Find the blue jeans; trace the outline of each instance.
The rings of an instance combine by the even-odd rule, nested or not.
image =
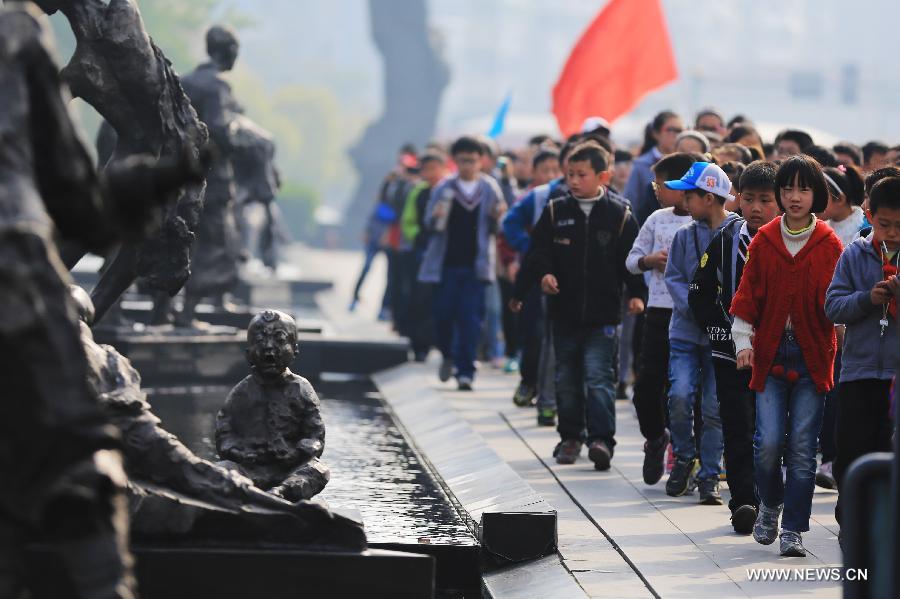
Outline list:
[[[436,344],[445,359],[454,361],[456,369],[456,378],[474,379],[476,354],[485,314],[486,282],[477,279],[474,267],[450,267],[443,269],[441,280],[434,293],[433,304],[436,338]]]
[[[700,458],[701,466],[698,477],[701,481],[719,477],[723,452],[723,435],[716,392],[715,376],[710,347],[672,338],[670,344],[669,376],[670,386],[668,404],[671,438],[674,455],[681,460],[689,460],[697,457],[697,448],[694,435],[694,408],[696,400],[700,397],[702,424],[700,443]]]
[[[617,343],[617,338],[614,326],[580,330],[553,326],[553,340],[556,357],[556,391],[559,421],[557,429],[562,439],[585,439],[585,425],[587,429],[586,442],[591,443],[597,440],[605,442],[611,451],[615,444],[615,420],[614,359]]]
[[[817,438],[821,426],[825,394],[818,393],[807,369],[801,350],[792,333],[786,332],[777,351],[774,364],[784,366],[785,371],[795,370],[801,378],[795,383],[769,375],[766,381],[765,390],[756,394],[756,431],[754,437],[754,475],[757,494],[762,504],[771,508],[784,504],[782,529],[798,532],[808,532],[815,481]],[[787,467],[786,484],[782,478],[782,457]]]

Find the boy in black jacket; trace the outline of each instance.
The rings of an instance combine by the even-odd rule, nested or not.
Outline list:
[[[731,495],[729,503],[734,531],[740,534],[751,534],[759,505],[754,490],[753,467],[753,439],[755,428],[755,395],[749,388],[751,370],[737,370],[734,343],[731,336],[732,320],[729,313],[732,298],[739,284],[751,239],[762,225],[767,223],[780,213],[775,197],[775,164],[757,160],[748,166],[738,181],[739,203],[743,218],[734,220],[714,236],[701,259],[689,289],[689,305],[698,324],[705,329],[710,339],[723,434],[727,481]]]
[[[609,469],[615,441],[614,357],[617,345],[616,326],[620,321],[622,284],[628,287],[630,313],[643,312],[643,288],[640,276],[630,274],[625,268],[625,259],[637,234],[637,223],[628,205],[610,196],[606,189],[611,176],[609,153],[596,142],[585,142],[574,149],[567,161],[566,178],[570,192],[564,197],[550,201],[533,231],[529,267],[540,281],[543,292],[550,296],[550,311],[556,356],[556,387],[561,441],[553,452],[558,463],[571,464],[578,458],[584,439],[589,445],[589,457],[599,471]]]

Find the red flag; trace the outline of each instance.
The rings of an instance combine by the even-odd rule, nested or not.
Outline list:
[[[610,0],[576,43],[553,90],[553,110],[562,134],[567,135],[578,132],[583,120],[590,116],[601,116],[612,122],[635,106],[644,95],[677,78],[677,68],[660,0]]]

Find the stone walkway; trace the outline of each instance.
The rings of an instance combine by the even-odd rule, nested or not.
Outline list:
[[[803,538],[810,555],[806,558],[783,558],[778,555],[777,544],[767,547],[756,544],[751,537],[732,533],[727,506],[699,506],[696,494],[675,499],[665,495],[664,480],[652,487],[644,485],[641,474],[643,441],[631,401],[617,401],[617,449],[610,472],[596,472],[586,456],[571,466],[558,466],[550,455],[558,438],[554,428],[537,427],[534,410],[515,407],[510,400],[519,377],[483,367],[477,376],[475,393],[459,393],[451,383],[441,384],[436,377],[436,358],[433,353],[431,363],[422,367],[424,376],[501,457],[547,501],[558,510],[559,553],[570,572],[589,596],[596,597],[744,597],[813,597],[822,599],[841,596],[841,582],[826,580],[754,581],[747,572],[751,569],[778,569],[837,568],[841,562],[833,511],[837,493],[816,488],[811,529]],[[382,337],[390,334],[385,324],[374,322],[384,281],[384,258],[378,257],[364,289],[364,299],[358,311],[350,316],[346,310],[362,258],[360,253],[301,250],[296,256],[305,277],[334,279],[335,289],[320,296],[320,307],[339,333]],[[822,576],[824,572],[805,572],[805,576]],[[723,484],[723,495],[727,504],[727,490]]]
[[[518,377],[489,369],[479,373],[474,394],[458,393],[451,384],[441,385],[432,372],[431,379],[446,399],[529,484],[559,511],[559,551],[567,567],[591,597],[691,597],[701,593],[716,597],[839,597],[841,593],[839,582],[766,582],[749,580],[748,569],[838,568],[841,558],[836,536],[838,529],[833,514],[836,492],[816,488],[810,532],[803,537],[810,556],[806,558],[781,558],[776,545],[765,547],[754,542],[751,537],[733,534],[726,506],[699,506],[697,494],[672,499],[664,493],[664,480],[650,488],[642,481],[643,442],[631,402],[617,401],[617,449],[610,472],[597,472],[585,455],[572,466],[558,466],[550,455],[558,438],[554,428],[537,427],[534,410],[515,407],[510,400]],[[727,503],[727,489],[722,492]]]

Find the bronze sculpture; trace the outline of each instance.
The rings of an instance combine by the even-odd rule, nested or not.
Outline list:
[[[363,549],[366,541],[358,522],[331,513],[322,505],[283,498],[264,491],[235,469],[229,469],[200,458],[164,429],[152,410],[140,385],[140,376],[127,359],[110,346],[95,343],[90,328],[94,313],[90,297],[79,287],[72,285],[70,291],[78,309],[81,322],[81,338],[88,360],[88,382],[104,413],[121,434],[125,470],[127,474],[133,533],[140,535],[151,535],[192,533],[197,519],[216,511],[241,519],[248,515],[257,516],[251,535],[230,534],[227,529],[217,532],[217,539],[258,543],[283,538],[301,539],[305,536],[354,549]],[[282,516],[275,522],[267,522],[265,516]],[[284,529],[283,533],[273,534],[275,528]],[[247,527],[232,526],[238,531]]]
[[[60,74],[75,96],[85,99],[102,115],[115,133],[115,145],[109,161],[101,166],[110,167],[136,153],[157,157],[187,157],[197,162],[208,139],[206,128],[198,119],[169,61],[146,33],[136,3],[131,0],[34,0],[47,14],[62,12],[71,25],[77,44],[73,58]],[[190,275],[191,249],[203,205],[203,182],[176,188],[170,193],[163,216],[147,238],[127,241],[114,249],[92,295],[99,320],[138,276],[161,302],[179,291]],[[63,251],[64,263],[71,269],[88,249],[83,244],[69,244]]]
[[[330,470],[319,459],[324,449],[325,429],[319,410],[319,401],[314,389],[307,380],[291,372],[289,366],[297,355],[297,329],[293,318],[282,312],[267,309],[253,317],[247,332],[247,356],[253,372],[232,389],[216,419],[216,447],[224,466],[240,471],[262,488],[291,501],[311,498],[325,487],[330,477]]]
[[[208,174],[204,213],[201,220],[194,249],[194,274],[186,285],[184,307],[175,320],[184,327],[192,323],[196,305],[204,297],[212,297],[215,306],[224,307],[224,296],[237,282],[237,267],[240,256],[240,240],[234,217],[235,188],[232,155],[234,143],[231,123],[235,115],[243,111],[232,94],[230,86],[219,74],[231,70],[237,58],[239,46],[236,35],[231,29],[215,25],[206,33],[207,49],[210,61],[200,65],[181,80],[186,92],[201,119],[207,126],[215,156]]]

